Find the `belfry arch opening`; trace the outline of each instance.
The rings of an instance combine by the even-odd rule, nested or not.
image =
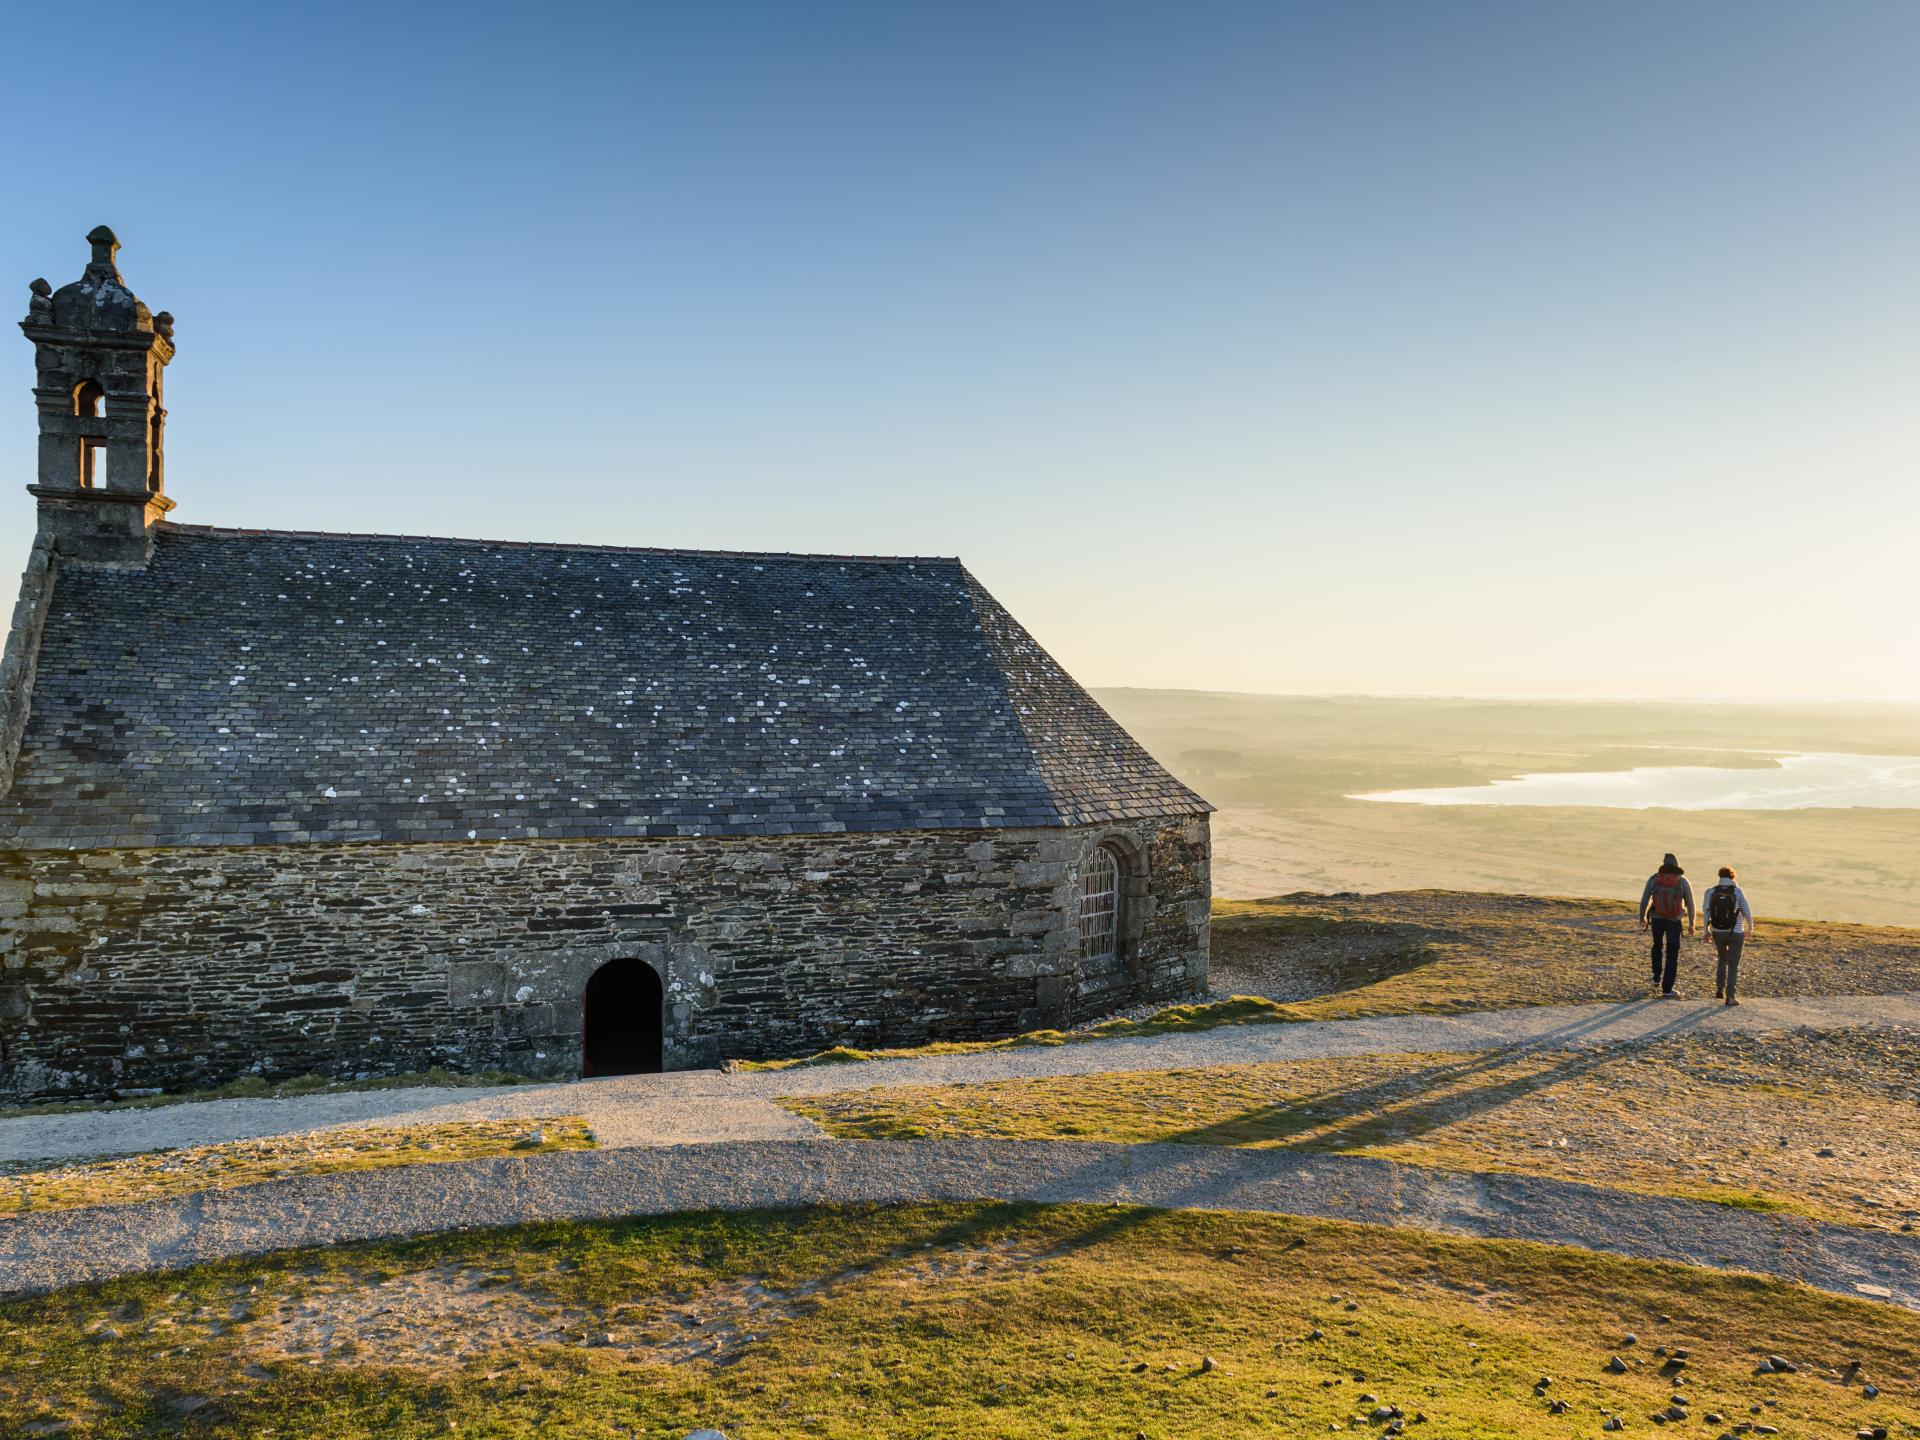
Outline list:
[[[663,1060],[664,996],[659,974],[644,960],[623,957],[601,966],[588,980],[582,998],[582,1077],[660,1072]]]

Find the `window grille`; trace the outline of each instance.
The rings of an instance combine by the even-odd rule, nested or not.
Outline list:
[[[1094,850],[1084,866],[1081,878],[1080,932],[1083,958],[1089,960],[1111,960],[1115,954],[1117,940],[1120,868],[1113,851],[1103,846]]]

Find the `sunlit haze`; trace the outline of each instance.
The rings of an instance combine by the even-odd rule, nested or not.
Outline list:
[[[168,383],[168,488],[183,523],[737,549],[956,554],[1087,684],[1281,692],[1920,697],[1920,170],[1920,7],[1891,4],[1102,4],[44,6],[10,13],[0,133],[9,179],[0,272],[24,315],[30,279],[74,280],[96,223],[117,229],[129,286],[179,319]],[[0,340],[0,556],[17,565],[34,527],[31,349]],[[110,42],[120,78],[76,87],[62,54]]]

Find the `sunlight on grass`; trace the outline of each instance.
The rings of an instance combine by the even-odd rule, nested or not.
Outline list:
[[[1913,1076],[1920,1071],[1920,1035],[1888,1034],[1678,1036],[1648,1045],[1514,1051],[1374,1054],[1252,1064],[1109,1072],[945,1085],[892,1086],[782,1099],[779,1103],[842,1139],[974,1138],[1157,1143],[1316,1150],[1452,1171],[1525,1174],[1889,1229],[1920,1224],[1920,1183],[1909,1158],[1920,1149]],[[1798,1075],[1805,1089],[1788,1104],[1763,1081],[1780,1073]],[[1827,1142],[1839,1133],[1857,1136],[1843,1162]]]
[[[843,1046],[796,1059],[733,1062],[734,1068],[747,1071],[774,1070],[885,1059],[981,1053],[988,1051],[1080,1043],[1093,1040],[1198,1032],[1232,1025],[1286,1023],[1298,1018],[1290,1007],[1256,996],[1235,996],[1221,1001],[1170,1006],[1143,1019],[1116,1018],[1079,1031],[1039,1030],[1001,1040],[976,1042],[942,1042],[911,1048],[863,1050]]]
[[[1787,1434],[1833,1434],[1912,1410],[1920,1316],[1785,1283],[1515,1242],[1481,1241],[1286,1217],[1077,1206],[943,1205],[562,1223],[297,1252],[99,1284],[0,1305],[0,1434],[66,1424],[74,1436],[166,1433],[310,1440],[456,1433],[508,1437],[678,1437],[707,1426],[741,1436],[879,1437],[1242,1436],[1363,1431],[1376,1403],[1427,1416],[1422,1434],[1498,1440],[1595,1433],[1610,1410],[1641,1434],[1673,1390],[1655,1346],[1688,1348],[1688,1387],[1701,1407],[1739,1415],[1769,1399],[1767,1419]],[[1800,1373],[1756,1378],[1755,1359],[1770,1352],[1794,1357]],[[1862,1367],[1843,1385],[1821,1370],[1850,1357]],[[1550,1423],[1540,1377],[1569,1413]]]
[[[596,1148],[590,1131],[579,1116],[332,1129],[281,1135],[218,1144],[0,1173],[0,1215],[92,1205],[124,1204],[214,1189],[225,1189],[299,1176],[461,1160],[513,1153],[532,1154]]]

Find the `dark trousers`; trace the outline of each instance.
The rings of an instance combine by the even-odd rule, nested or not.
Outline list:
[[[1663,990],[1670,991],[1675,988],[1683,924],[1678,920],[1655,917],[1650,920],[1652,939],[1652,980]]]
[[[1739,965],[1744,943],[1745,933],[1741,931],[1724,931],[1714,930],[1710,932],[1717,954],[1717,969],[1716,990],[1723,993],[1726,999],[1736,998]]]

